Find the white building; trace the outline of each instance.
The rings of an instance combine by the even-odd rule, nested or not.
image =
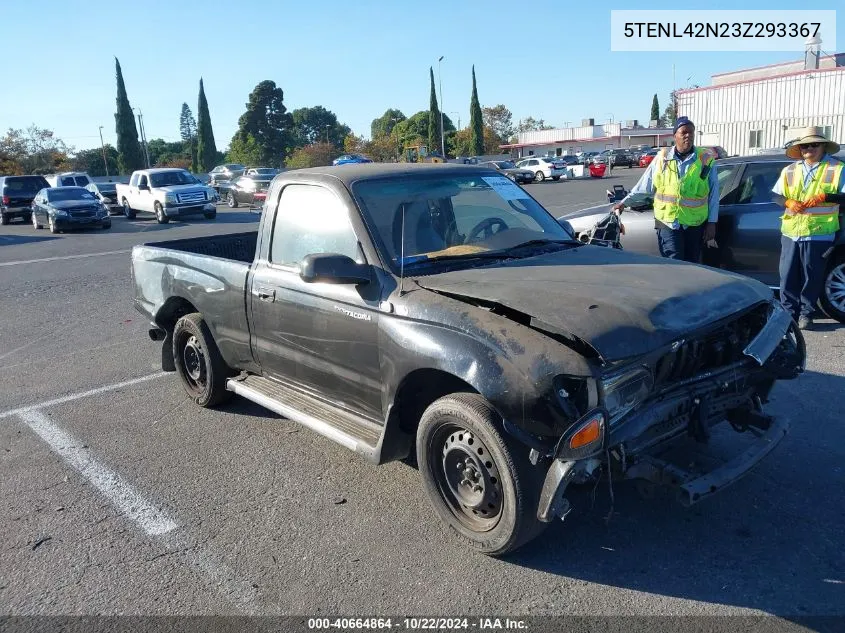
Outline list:
[[[845,143],[845,54],[820,56],[818,41],[809,41],[804,60],[713,75],[711,86],[676,92],[678,116],[688,116],[696,126],[698,145],[719,145],[730,155],[749,155],[780,147],[797,137],[798,130],[811,125],[824,127],[827,137],[839,143]]]
[[[620,122],[595,125],[594,119],[584,119],[580,127],[568,127],[525,132],[518,134],[517,142],[499,146],[505,151],[510,151],[512,156],[516,158],[535,155],[540,156],[551,156],[574,155],[580,152],[599,152],[609,149],[639,145],[664,146],[672,144],[672,130],[653,127],[642,127],[635,121],[628,121],[624,127]]]

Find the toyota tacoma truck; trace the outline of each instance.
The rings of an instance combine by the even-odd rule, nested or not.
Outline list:
[[[134,218],[138,212],[146,212],[154,214],[158,223],[165,224],[172,218],[178,218],[195,215],[203,215],[207,219],[215,219],[218,196],[214,189],[204,185],[187,170],[175,168],[157,168],[134,171],[128,184],[117,183],[116,188],[116,198],[122,207],[127,218]]]
[[[135,307],[151,322],[150,338],[161,342],[162,369],[176,372],[187,394],[199,405],[212,408],[236,394],[305,426],[376,463],[406,459],[417,466],[435,514],[472,548],[490,555],[502,555],[533,539],[552,519],[565,517],[572,507],[571,487],[598,479],[638,479],[672,488],[686,505],[696,503],[738,479],[770,452],[786,434],[787,422],[764,413],[769,393],[778,380],[795,379],[805,368],[805,346],[800,332],[768,288],[749,278],[701,266],[581,243],[520,186],[490,168],[464,165],[365,165],[292,170],[274,178],[258,231],[147,244],[133,247],[131,268]],[[734,441],[738,456],[705,472],[672,463],[677,443],[705,443],[720,424]]]

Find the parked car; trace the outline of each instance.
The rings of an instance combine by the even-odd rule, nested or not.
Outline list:
[[[775,289],[779,287],[779,261],[781,246],[781,223],[782,207],[773,202],[771,190],[784,167],[794,162],[782,155],[756,155],[716,160],[720,194],[720,209],[716,240],[719,248],[704,248],[703,264],[749,276]],[[834,250],[827,256],[825,289],[820,300],[820,307],[830,317],[845,324],[845,231],[839,232]],[[622,215],[625,231],[622,241],[623,249],[638,253],[659,255],[654,229],[652,200],[645,196],[638,204],[638,210],[626,209]],[[587,231],[609,212],[610,206],[602,205],[567,214],[559,218],[568,222],[578,234]],[[836,156],[845,161],[845,152]],[[845,218],[842,223],[845,230]]]
[[[600,155],[614,167],[619,167],[626,166],[629,168],[633,168],[636,164],[632,155],[626,148],[616,148],[603,151]]]
[[[219,192],[222,200],[226,202],[229,208],[236,208],[241,204],[248,204],[250,207],[263,205],[266,198],[266,193],[274,176],[264,175],[242,176],[229,183],[221,183]]]
[[[128,184],[117,183],[116,194],[127,218],[134,218],[137,212],[154,213],[159,224],[168,223],[170,219],[203,214],[206,219],[216,219],[216,202],[219,198],[215,190],[202,184],[187,170],[175,168],[157,168],[134,171]]]
[[[133,248],[131,258],[134,305],[151,323],[150,338],[162,342],[162,368],[175,372],[189,397],[201,407],[220,405],[235,393],[301,424],[378,464],[414,456],[434,514],[473,550],[499,556],[535,538],[551,520],[569,514],[568,484],[589,482],[604,473],[614,480],[641,478],[674,486],[687,504],[697,503],[743,475],[783,439],[788,422],[767,416],[762,409],[776,380],[797,377],[805,363],[802,334],[763,283],[714,269],[582,244],[521,187],[488,169],[465,165],[397,164],[300,169],[277,175],[257,231],[144,244]],[[730,436],[739,456],[724,467],[702,473],[668,463],[670,445],[686,437],[705,443],[713,426],[728,422],[737,433]]]
[[[85,172],[64,172],[59,174],[50,174],[45,177],[51,187],[74,186],[85,187],[92,182],[90,176]]]
[[[259,167],[255,168],[247,168],[244,173],[244,176],[258,176],[263,179],[267,179],[271,180],[276,174],[280,173],[280,170],[276,168]]]
[[[364,163],[372,163],[372,160],[362,155],[358,154],[344,154],[333,160],[333,165],[353,164]]]
[[[83,187],[71,186],[63,186],[41,189],[33,200],[31,208],[31,221],[35,229],[41,229],[46,225],[53,234],[69,230],[94,227],[106,229],[111,227],[111,221],[108,210],[104,204],[98,200],[94,193]]]
[[[651,149],[640,156],[638,163],[640,168],[644,168],[648,167],[654,158],[656,157],[659,150],[657,149]]]
[[[232,180],[244,174],[246,168],[245,165],[234,163],[215,166],[209,173],[209,185],[215,187],[219,182]]]
[[[489,167],[495,169],[506,176],[510,179],[520,184],[527,184],[533,182],[535,177],[535,173],[528,169],[518,169],[512,161],[489,161],[480,164],[480,166]]]
[[[117,198],[116,187],[117,183],[111,182],[93,182],[88,185],[85,188],[92,192],[97,198],[108,210],[110,214],[115,213],[121,213],[123,208]]]
[[[31,217],[33,200],[40,190],[50,186],[47,180],[42,175],[19,175],[17,176],[0,176],[0,221],[0,225],[6,225],[15,218],[19,218],[25,223],[30,223]]]
[[[515,164],[517,168],[531,170],[535,175],[535,181],[542,182],[549,178],[557,182],[565,171],[566,165],[562,162],[555,158],[544,156],[525,158]]]

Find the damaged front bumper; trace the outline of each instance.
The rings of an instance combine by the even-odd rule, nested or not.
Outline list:
[[[765,325],[743,350],[744,359],[716,369],[703,372],[652,395],[648,403],[614,424],[603,409],[595,409],[577,421],[557,443],[541,490],[537,518],[546,523],[557,517],[564,518],[570,509],[564,493],[571,482],[590,478],[596,469],[609,470],[613,479],[636,479],[674,488],[680,502],[688,506],[699,502],[741,478],[775,448],[788,432],[788,423],[763,414],[762,406],[775,380],[793,378],[803,371],[806,355],[803,338],[791,318],[778,304],[774,306]],[[707,472],[695,472],[679,467],[664,459],[663,454],[680,439],[690,436],[699,442],[708,442],[713,426],[728,421],[737,432],[749,431],[758,437],[745,450],[727,462]],[[571,450],[571,438],[591,417],[603,416],[601,439],[575,453]]]

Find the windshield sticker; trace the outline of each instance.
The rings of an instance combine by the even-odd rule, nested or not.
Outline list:
[[[507,201],[518,199],[529,199],[528,193],[508,178],[503,176],[485,176],[481,178],[504,200]]]

